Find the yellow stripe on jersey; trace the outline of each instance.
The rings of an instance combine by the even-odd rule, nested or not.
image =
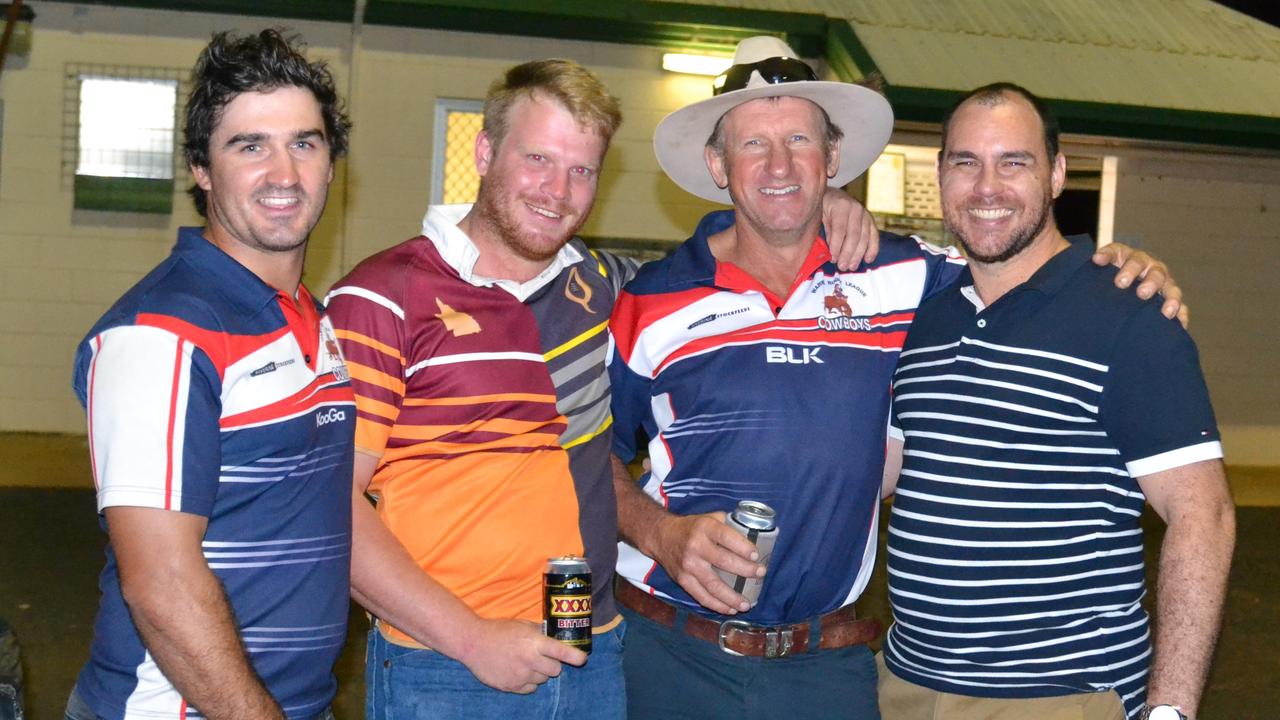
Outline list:
[[[337,328],[335,328],[335,333],[338,338],[355,342],[394,358],[403,366],[404,364],[404,359],[397,349],[368,336],[353,331]]]
[[[613,421],[611,413],[605,419],[600,426],[593,431],[565,444],[564,447],[566,450],[570,448],[586,442],[604,433],[612,425]]]
[[[596,261],[598,270],[602,277],[607,278],[609,274],[605,265],[601,260],[597,251],[590,248],[589,253]]]
[[[549,361],[570,350],[604,331],[607,327],[608,319],[595,326],[587,330],[566,342],[544,354],[545,361]]]
[[[558,446],[559,435],[555,433],[529,433],[524,435],[508,437],[486,442],[474,443],[433,442],[428,441],[400,448],[388,448],[383,455],[384,462],[394,462],[401,459],[424,455],[447,454],[467,454],[499,450],[521,449],[539,451]],[[395,426],[392,437],[398,439],[403,426]]]
[[[397,425],[393,434],[398,439],[432,440],[447,434],[465,432],[477,432],[498,433],[511,435],[535,431],[552,423],[563,423],[563,418],[547,420],[516,420],[504,418],[493,418],[489,419],[480,419],[461,425],[419,425],[403,423]]]
[[[367,397],[363,395],[357,395],[356,399],[357,407],[360,411],[378,416],[392,422],[396,420],[399,414],[399,409],[393,405]]]
[[[352,379],[382,388],[391,392],[398,396],[403,396],[405,389],[403,380],[384,373],[379,370],[348,360],[344,361]]]

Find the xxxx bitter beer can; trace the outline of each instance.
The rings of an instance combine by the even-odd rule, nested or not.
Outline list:
[[[591,572],[585,559],[577,556],[564,556],[549,559],[544,576],[543,599],[544,632],[550,637],[589,653],[592,645],[592,607]]]

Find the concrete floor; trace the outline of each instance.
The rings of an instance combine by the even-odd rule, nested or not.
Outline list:
[[[67,694],[88,652],[97,600],[97,575],[101,568],[104,539],[95,518],[95,505],[83,437],[0,433],[0,597],[0,616],[8,619],[17,632],[24,654],[28,720],[59,720]],[[1280,545],[1280,468],[1232,468],[1229,473],[1238,504],[1239,536],[1223,635],[1200,717],[1209,720],[1270,720],[1280,716],[1273,705],[1280,700],[1280,685],[1273,676],[1280,665],[1280,554],[1273,550]],[[340,720],[362,718],[364,638],[367,626],[364,615],[353,607],[348,642],[336,669],[341,689],[333,709]],[[882,567],[859,604],[862,614],[889,618]],[[1145,518],[1148,569],[1154,568],[1164,525],[1150,513]]]

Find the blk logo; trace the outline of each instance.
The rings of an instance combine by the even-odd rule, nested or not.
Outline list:
[[[766,350],[766,362],[772,364],[776,363],[789,364],[823,364],[823,360],[819,357],[820,347],[792,347],[768,346]]]

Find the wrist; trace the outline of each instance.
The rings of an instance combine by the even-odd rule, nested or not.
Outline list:
[[[1180,706],[1167,704],[1143,705],[1137,720],[1190,720]]]

